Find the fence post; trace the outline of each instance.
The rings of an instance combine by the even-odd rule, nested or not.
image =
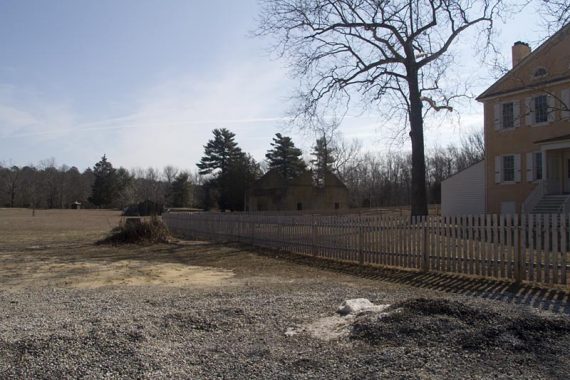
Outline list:
[[[251,218],[250,216],[250,220],[251,236],[251,245],[254,245],[255,239],[255,218],[253,215]]]
[[[519,225],[519,218],[518,214],[515,214],[513,224],[515,230],[514,233],[514,251],[515,249],[514,256],[514,275],[516,285],[521,283],[521,241],[521,233],[522,229]]]
[[[316,222],[315,213],[311,214],[311,251],[313,256],[317,256],[316,238],[317,232],[316,226]]]
[[[363,235],[362,218],[360,214],[357,219],[358,227],[358,259],[359,265],[364,265],[363,243]]]
[[[222,214],[220,213],[219,212],[218,219],[217,231],[214,232],[217,237],[218,242],[222,242],[224,241],[223,239],[224,235],[222,227]]]
[[[429,250],[427,242],[428,240],[428,230],[427,225],[428,217],[426,216],[422,216],[424,217],[421,217],[423,222],[422,225],[422,259],[423,257],[422,264],[422,270],[426,272],[429,271]]]

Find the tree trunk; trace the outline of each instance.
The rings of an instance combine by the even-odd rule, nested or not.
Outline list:
[[[14,208],[15,204],[15,195],[16,191],[15,187],[15,183],[13,183],[11,184],[10,193],[10,208]]]
[[[418,82],[418,71],[416,67],[408,67],[409,98],[410,108],[409,112],[410,130],[410,135],[412,147],[412,170],[411,193],[411,216],[423,216],[428,214],[426,187],[426,170],[424,150],[423,117],[421,95]]]

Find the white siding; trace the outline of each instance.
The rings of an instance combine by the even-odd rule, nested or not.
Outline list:
[[[481,214],[485,213],[485,160],[478,163],[458,173],[442,182],[441,195],[441,211],[443,216],[458,215]]]

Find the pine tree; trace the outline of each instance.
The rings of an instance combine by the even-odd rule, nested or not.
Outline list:
[[[214,138],[208,141],[207,145],[204,146],[204,155],[197,165],[200,170],[199,173],[203,175],[211,174],[217,171],[225,174],[233,161],[242,157],[243,153],[235,141],[235,134],[227,129],[213,129]]]
[[[171,200],[171,205],[174,207],[185,207],[189,206],[191,197],[190,196],[191,187],[189,179],[189,174],[186,172],[180,172],[175,178],[172,182],[170,186],[169,192]]]
[[[272,148],[267,152],[266,157],[268,160],[270,169],[277,169],[286,179],[292,179],[305,171],[306,167],[305,162],[301,159],[302,153],[300,149],[296,148],[291,138],[277,133],[271,144]]]
[[[129,202],[123,199],[123,191],[131,185],[132,181],[132,177],[125,168],[115,169],[105,155],[95,165],[92,172],[94,177],[94,181],[92,186],[91,197],[87,200],[97,207],[123,207]]]
[[[102,207],[112,204],[116,191],[115,175],[116,171],[107,159],[105,154],[98,163],[96,163],[93,169],[93,173],[95,178],[92,187],[92,194],[89,198],[89,201],[98,207]]]
[[[261,170],[259,165],[250,154],[244,154],[241,159],[233,161],[227,173],[219,178],[219,191],[220,189],[219,205],[221,209],[240,210],[244,210],[246,193],[251,186],[261,175]]]
[[[209,204],[211,198],[217,202],[218,206],[221,210],[243,210],[245,194],[252,182],[259,177],[260,173],[259,166],[251,156],[246,154],[240,149],[235,141],[235,134],[226,129],[216,129],[213,131],[214,137],[204,147],[204,155],[201,160],[197,165],[202,175],[211,174],[213,177],[207,180],[204,187],[208,189],[205,198]]]
[[[316,143],[311,154],[314,157],[311,161],[313,168],[315,176],[315,182],[320,186],[324,186],[324,180],[326,172],[333,172],[333,165],[336,160],[334,147],[333,149],[330,143],[324,136],[316,140]]]

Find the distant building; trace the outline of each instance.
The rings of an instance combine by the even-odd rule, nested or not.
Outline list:
[[[331,210],[348,208],[348,189],[340,179],[332,173],[328,172],[325,174],[324,185],[318,186],[314,183],[312,171],[308,171],[289,181],[276,170],[271,170],[254,183],[248,195],[248,211],[256,211]]]
[[[72,203],[71,206],[72,209],[77,209],[77,210],[81,209],[81,202],[77,201],[76,201]]]

